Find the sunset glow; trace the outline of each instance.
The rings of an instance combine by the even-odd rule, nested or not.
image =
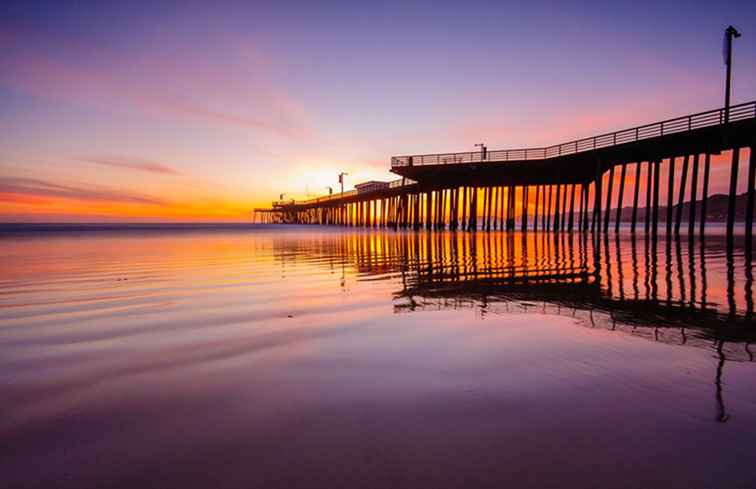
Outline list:
[[[551,8],[550,2],[519,5],[515,18],[506,4],[467,9],[465,14],[435,3],[433,9],[401,4],[362,8],[338,2],[326,6],[237,4],[220,9],[207,5],[150,7],[99,3],[80,9],[55,2],[33,5],[12,2],[3,8],[0,62],[0,130],[0,221],[246,221],[255,206],[266,206],[282,193],[296,200],[338,191],[337,173],[348,172],[345,189],[361,181],[394,179],[388,171],[391,155],[464,150],[483,140],[493,149],[547,145],[721,106],[723,73],[719,46],[722,26],[734,17],[744,24],[756,24],[754,8],[734,3],[722,5],[705,2],[689,10],[681,23],[676,8],[644,13],[632,3]],[[748,36],[738,42],[733,102],[741,102],[756,91],[756,37]],[[726,191],[726,168],[714,157],[711,193]],[[461,39],[449,32],[475,32]]]

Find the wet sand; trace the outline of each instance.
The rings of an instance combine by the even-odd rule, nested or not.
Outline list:
[[[447,232],[427,240],[389,233],[352,233],[296,228],[264,227],[253,230],[16,234],[0,237],[0,381],[3,393],[0,470],[8,487],[628,487],[751,487],[755,486],[756,365],[750,355],[748,283],[751,266],[740,251],[728,258],[717,240],[692,249],[660,246],[652,256],[624,238],[597,256],[589,245],[523,241],[481,237],[456,241]],[[651,312],[632,315],[633,307]]]

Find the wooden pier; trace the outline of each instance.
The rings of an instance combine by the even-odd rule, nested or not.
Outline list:
[[[732,238],[735,224],[735,204],[741,149],[749,148],[745,226],[747,241],[752,239],[754,195],[756,172],[756,101],[730,107],[729,112],[722,108],[543,148],[532,148],[399,156],[391,157],[391,172],[402,177],[379,188],[366,191],[355,190],[302,201],[277,201],[268,209],[255,209],[255,217],[264,222],[297,223],[403,229],[486,231],[527,229],[551,232],[598,232],[619,231],[622,217],[622,203],[626,192],[633,192],[630,231],[636,233],[638,221],[639,190],[645,180],[646,209],[643,230],[656,238],[659,231],[659,187],[666,184],[667,196],[664,232],[668,235],[681,233],[684,203],[689,202],[687,233],[694,234],[698,217],[698,232],[704,234],[709,186],[711,156],[731,151],[730,183],[726,233]],[[625,189],[627,172],[635,176],[631,189]],[[666,183],[659,179],[663,165],[668,169]],[[620,176],[618,189],[614,189],[615,172]],[[698,188],[698,174],[702,172],[702,189]]]

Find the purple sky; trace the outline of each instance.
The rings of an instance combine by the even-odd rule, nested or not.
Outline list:
[[[246,219],[252,206],[265,204],[283,192],[298,198],[326,192],[340,170],[349,171],[348,186],[361,180],[393,178],[388,173],[390,155],[465,150],[480,141],[497,148],[547,145],[721,106],[723,95],[722,31],[730,22],[744,32],[735,45],[734,103],[756,99],[756,29],[756,2],[542,2],[396,2],[275,3],[266,7],[253,2],[135,2],[5,2],[1,12],[0,96],[0,220]],[[714,191],[723,191],[726,179],[715,173]]]

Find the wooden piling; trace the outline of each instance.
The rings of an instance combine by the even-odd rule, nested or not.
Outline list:
[[[669,160],[668,190],[667,201],[668,201],[666,213],[666,232],[667,236],[671,235],[672,225],[673,203],[674,185],[675,163],[675,157],[671,157]]]
[[[469,193],[468,191],[468,187],[464,186],[462,188],[462,206],[461,225],[461,229],[464,230],[466,229],[467,218],[468,200]]]
[[[561,196],[561,191],[562,185],[557,178],[555,202],[553,217],[553,226],[552,230],[555,232],[559,231],[560,223],[560,217],[559,213]]]
[[[740,147],[734,147],[731,160],[730,185],[728,199],[727,233],[728,244],[731,244],[734,234],[735,207],[737,186],[737,179],[740,157]]]
[[[691,179],[691,190],[688,225],[688,233],[689,239],[692,239],[694,232],[696,216],[697,185],[699,166],[699,154],[695,153],[693,160]]]
[[[541,205],[542,209],[541,214],[541,231],[545,231],[548,229],[547,224],[547,194],[549,186],[547,185],[543,185],[542,194],[542,200]]]
[[[616,212],[615,227],[615,233],[618,233],[620,228],[622,209],[623,203],[625,182],[627,162],[621,165],[620,180],[620,184],[617,202]]]
[[[528,207],[527,203],[528,197],[528,186],[524,185],[522,188],[522,202],[521,225],[521,231],[526,233],[528,222]]]
[[[753,223],[755,190],[754,187],[756,184],[756,144],[752,144],[749,149],[750,154],[749,159],[749,167],[747,183],[747,199],[745,221],[746,249],[750,258],[750,255],[752,244]]]
[[[425,191],[425,229],[430,231],[432,224],[432,220],[431,222],[432,214],[431,209],[433,200],[431,191]]]
[[[610,168],[607,184],[606,206],[606,210],[604,216],[604,223],[603,232],[607,234],[611,215],[611,203],[613,190],[614,176],[614,164]]]
[[[702,189],[701,208],[700,227],[699,232],[701,236],[704,236],[706,219],[708,199],[708,193],[710,169],[710,154],[707,152],[704,159],[704,171]]]
[[[659,176],[660,172],[661,160],[657,159],[654,164],[654,171],[653,194],[653,210],[652,231],[652,235],[655,241],[658,233],[659,190]]]
[[[471,200],[469,220],[468,229],[475,231],[477,230],[477,209],[478,193],[478,189],[475,185],[472,188],[472,196]]]
[[[586,185],[581,182],[580,185],[580,199],[579,216],[578,229],[581,233],[585,231],[584,223],[585,217],[584,209],[586,205]]]
[[[572,183],[571,188],[570,211],[569,215],[568,232],[572,232],[573,230],[574,219],[575,209],[575,201],[576,191],[577,185]]]
[[[541,186],[537,184],[536,189],[535,204],[533,218],[533,231],[537,231],[538,229],[538,220],[539,202]]]
[[[516,186],[510,186],[509,205],[509,218],[507,224],[507,230],[512,231],[515,229],[515,204]]]
[[[653,182],[653,174],[654,170],[655,162],[649,160],[647,163],[647,167],[646,198],[644,225],[645,233],[648,234],[650,230],[650,226],[652,218],[651,200],[653,189],[652,190]]]
[[[494,230],[496,230],[498,226],[499,204],[499,188],[495,186],[492,190],[493,196],[493,210],[492,225]]]
[[[493,187],[487,187],[487,203],[486,201],[487,207],[487,213],[486,230],[491,231],[492,208],[493,196]]]
[[[638,202],[639,194],[640,183],[641,167],[641,160],[635,163],[636,169],[634,184],[634,188],[633,205],[631,217],[631,233],[634,234],[636,229],[637,219]]]
[[[675,230],[675,234],[679,236],[682,217],[684,199],[685,195],[686,186],[688,169],[689,163],[689,155],[685,155],[684,159],[679,192],[678,205],[676,211]]]
[[[594,202],[593,217],[591,225],[591,231],[593,232],[597,230],[596,228],[597,224],[600,232],[601,212],[602,189],[603,171],[600,162],[596,162],[596,173],[594,183]]]

